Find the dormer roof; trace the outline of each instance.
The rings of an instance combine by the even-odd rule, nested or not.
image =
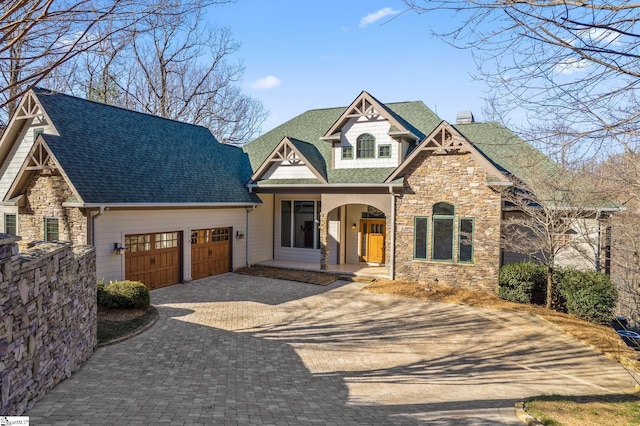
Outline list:
[[[411,125],[401,117],[396,114],[389,108],[367,92],[363,90],[360,95],[349,105],[320,139],[327,141],[334,142],[340,141],[341,132],[343,127],[353,118],[367,117],[371,118],[382,117],[390,122],[390,130],[389,134],[396,137],[403,136],[416,140],[420,139],[421,132]]]

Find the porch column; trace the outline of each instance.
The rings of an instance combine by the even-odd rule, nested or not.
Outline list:
[[[329,239],[328,224],[328,214],[321,211],[320,218],[319,232],[320,242],[320,246],[321,262],[320,266],[321,270],[327,270],[329,261],[329,247],[328,243]]]

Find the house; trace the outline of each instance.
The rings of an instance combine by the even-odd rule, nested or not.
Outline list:
[[[139,280],[155,288],[232,270],[233,265],[244,265],[246,261],[245,239],[247,211],[261,203],[244,185],[252,173],[246,155],[238,148],[218,143],[208,129],[144,114],[40,89],[34,89],[23,98],[0,141],[0,191],[3,197],[2,212],[3,231],[22,236],[23,241],[58,240],[94,245],[96,250],[98,278]]]
[[[207,129],[35,88],[25,96],[0,142],[0,191],[3,195],[4,232],[21,234],[24,241],[57,239],[96,245],[98,277],[106,279],[138,279],[155,288],[232,270],[250,264],[268,261],[294,265],[308,265],[321,270],[339,270],[343,267],[378,266],[385,276],[429,283],[438,282],[495,290],[503,254],[500,247],[501,225],[505,215],[504,190],[512,185],[513,177],[528,173],[518,167],[518,158],[544,156],[506,128],[495,123],[476,123],[470,113],[460,114],[454,125],[440,119],[422,102],[383,103],[364,91],[349,106],[307,111],[240,148],[219,144]]]

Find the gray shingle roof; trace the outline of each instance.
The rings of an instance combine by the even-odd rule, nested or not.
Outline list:
[[[319,140],[331,127],[345,110],[345,107],[312,110],[305,112],[268,132],[243,147],[249,157],[253,168],[256,170],[284,137],[294,138],[314,146],[323,159],[325,165],[331,165],[331,142]],[[384,105],[388,112],[415,134],[423,138],[442,121],[423,102],[414,101],[412,102],[390,103]],[[327,179],[329,183],[382,183],[394,169],[386,168],[370,168],[334,169],[327,167]]]
[[[247,191],[245,184],[252,172],[247,155],[239,148],[219,143],[207,128],[166,119],[41,89],[34,89],[35,94],[61,136],[43,135],[46,142],[85,203],[251,203],[259,203],[259,199]]]

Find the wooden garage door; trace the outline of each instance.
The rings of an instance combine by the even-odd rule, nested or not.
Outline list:
[[[191,271],[192,279],[198,279],[231,271],[230,247],[231,243],[230,237],[231,228],[216,228],[214,229],[205,229],[193,230],[191,234]]]
[[[139,281],[143,283],[150,289],[160,288],[179,283],[181,279],[181,232],[169,232],[148,234],[130,235],[125,236],[125,245],[127,250],[125,256],[125,276],[127,280]]]

